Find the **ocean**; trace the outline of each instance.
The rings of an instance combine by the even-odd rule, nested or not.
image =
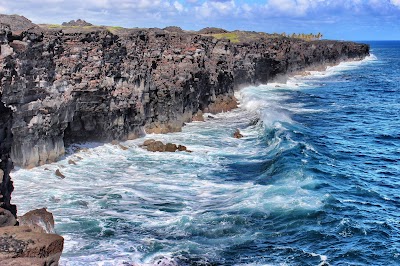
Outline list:
[[[206,114],[206,121],[186,124],[182,132],[162,135],[148,135],[143,138],[121,143],[127,150],[112,144],[87,143],[74,146],[63,160],[29,170],[18,169],[12,173],[15,189],[12,202],[18,206],[18,213],[22,214],[32,209],[46,207],[55,215],[56,231],[65,238],[65,246],[60,265],[332,265],[400,265],[400,41],[370,42],[372,55],[362,61],[341,63],[322,72],[311,72],[311,76],[293,76],[284,84],[273,83],[245,88],[236,93],[241,105],[235,111],[214,115]],[[153,153],[140,148],[143,141],[150,138],[184,145],[193,152]],[[240,139],[232,138],[236,128],[245,136]],[[67,177],[62,179],[54,175],[57,168]],[[68,164],[71,159],[77,164]]]

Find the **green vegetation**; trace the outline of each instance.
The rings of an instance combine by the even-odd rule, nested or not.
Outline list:
[[[211,35],[217,39],[225,39],[229,40],[233,43],[239,43],[240,41],[240,39],[237,32],[231,32],[227,33],[213,34]]]
[[[288,37],[295,38],[307,41],[319,40],[322,39],[323,35],[320,33],[315,34],[311,33],[310,34],[300,33],[299,34],[293,33],[290,35],[288,35],[285,33],[280,34],[285,37]]]
[[[45,25],[49,28],[59,28],[64,27],[62,25],[58,24],[47,24]]]
[[[119,30],[122,30],[123,28],[124,27],[116,26],[108,26],[106,27],[107,29],[108,30],[112,33],[114,33]]]

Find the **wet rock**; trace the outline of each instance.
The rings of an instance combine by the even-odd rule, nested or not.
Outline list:
[[[72,160],[68,160],[68,164],[72,165],[76,165],[76,162]]]
[[[30,228],[22,226],[9,226],[0,228],[0,261],[2,266],[41,265],[57,265],[63,249],[64,240],[61,236],[54,234],[48,234],[33,232]]]
[[[233,137],[239,139],[243,137],[243,136],[240,131],[241,130],[237,129],[236,130],[233,135]]]
[[[153,139],[147,139],[149,140],[145,140],[143,144],[143,146],[147,146],[155,142],[155,140]]]
[[[43,209],[39,209],[33,210],[28,212],[22,216],[18,217],[19,225],[21,226],[25,226],[31,228],[33,232],[44,233],[55,233],[54,226],[54,221],[53,214],[47,211],[46,208],[41,208]]]
[[[173,152],[177,151],[178,148],[176,144],[171,143],[167,143],[165,146],[165,152]]]
[[[0,209],[0,227],[11,226],[13,226],[17,224],[17,221],[14,216],[11,212],[5,209],[1,208]]]
[[[177,149],[180,151],[187,151],[187,147],[182,145],[178,145]]]
[[[165,150],[165,145],[160,141],[156,141],[152,142],[146,146],[146,147],[148,151],[157,152],[157,151],[160,152],[164,152]]]
[[[65,178],[65,174],[64,176],[58,168],[55,172],[55,175],[63,179]]]

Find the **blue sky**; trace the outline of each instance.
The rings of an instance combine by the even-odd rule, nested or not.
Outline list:
[[[247,0],[169,0],[165,1],[157,0],[18,0],[0,0],[0,13],[24,15],[36,23],[48,23],[57,24],[74,19],[81,18],[98,25],[111,25],[129,27],[164,27],[172,25],[176,25],[188,30],[196,30],[209,26],[219,27],[231,30],[237,29],[269,32],[304,33],[322,33],[324,38],[344,40],[400,40],[400,0]]]

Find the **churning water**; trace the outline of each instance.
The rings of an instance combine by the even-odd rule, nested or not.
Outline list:
[[[237,93],[242,107],[231,112],[209,117],[205,121],[188,124],[180,134],[152,135],[122,144],[130,149],[124,150],[117,145],[92,143],[83,145],[90,148],[71,154],[62,161],[30,170],[18,170],[13,173],[15,188],[13,202],[18,205],[20,215],[31,209],[46,207],[55,215],[57,232],[65,237],[65,246],[61,265],[248,265],[400,265],[400,42],[373,42],[372,56],[360,62],[343,63],[324,72],[313,72],[311,76],[291,78],[286,84],[271,84],[243,89]],[[154,153],[143,150],[139,145],[149,138],[185,145],[194,152]],[[231,136],[237,127],[245,137],[237,140]],[[53,173],[58,169],[67,177],[61,180]],[[68,164],[68,160],[76,161],[76,165]]]

